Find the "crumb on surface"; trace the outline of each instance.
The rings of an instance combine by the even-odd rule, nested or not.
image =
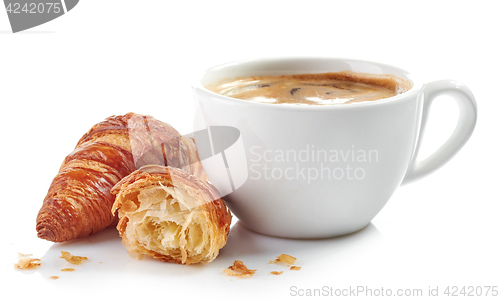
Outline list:
[[[49,279],[55,280],[59,278],[59,276],[50,276]]]
[[[256,269],[252,270],[247,268],[245,264],[241,261],[239,260],[235,260],[232,266],[230,266],[226,269],[222,269],[226,274],[230,276],[234,276],[242,278],[248,278],[252,276],[257,271]]]
[[[59,258],[62,258],[66,260],[68,262],[75,265],[80,265],[82,262],[87,260],[89,258],[80,256],[74,256],[69,253],[70,252],[65,251],[61,251],[61,255],[63,255]]]
[[[18,255],[18,258],[29,257],[27,256],[31,256],[34,254],[25,254],[18,252],[17,251]]]
[[[20,258],[18,262],[13,265],[18,269],[23,269],[21,270],[29,269],[33,269],[38,268],[41,264],[41,260],[36,258]]]
[[[292,266],[291,265],[290,270],[298,270],[296,271],[301,270],[301,267],[299,266]]]
[[[283,273],[283,271],[278,271],[280,272],[276,271],[271,271],[270,273],[275,275],[279,275]]]
[[[62,269],[61,270],[61,271],[66,272],[72,272],[76,270],[73,268],[64,268]]]
[[[272,260],[268,262],[271,263],[281,263],[289,265],[293,265],[295,263],[296,259],[295,257],[285,254],[282,254],[278,256],[276,260]]]

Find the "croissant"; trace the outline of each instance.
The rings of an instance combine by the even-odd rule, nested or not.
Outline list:
[[[87,236],[103,229],[112,224],[116,224],[117,218],[110,212],[116,197],[110,193],[111,188],[123,178],[144,165],[153,164],[168,165],[180,168],[187,173],[206,179],[206,175],[199,161],[193,137],[183,137],[171,126],[149,116],[130,113],[122,116],[112,116],[94,126],[79,140],[74,151],[66,157],[50,186],[41,208],[38,214],[36,228],[38,237],[44,239],[55,242],[61,242]]]
[[[146,166],[122,179],[110,192],[117,195],[112,211],[118,210],[119,220],[117,227],[123,242],[130,256],[138,258],[148,255],[161,261],[172,262],[180,264],[207,263],[212,261],[218,254],[220,249],[225,245],[231,221],[231,215],[216,189],[210,183],[196,178],[178,169],[171,167]]]

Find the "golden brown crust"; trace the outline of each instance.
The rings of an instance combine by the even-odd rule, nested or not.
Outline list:
[[[67,156],[63,162],[58,173],[53,180],[37,217],[37,233],[39,238],[55,242],[61,242],[87,236],[103,229],[110,225],[116,224],[117,220],[110,212],[115,199],[114,195],[110,193],[111,188],[120,180],[144,164],[168,164],[182,169],[191,174],[191,159],[198,155],[189,152],[197,149],[185,145],[181,135],[170,125],[157,120],[152,117],[131,113],[121,116],[112,116],[94,126],[85,134],[80,139],[74,151]]]
[[[219,249],[225,245],[231,221],[231,215],[216,189],[209,183],[186,173],[179,169],[171,167],[146,166],[124,178],[110,191],[117,196],[111,211],[118,211],[120,220],[117,227],[123,242],[131,256],[140,258],[145,254],[161,261],[182,264],[204,263],[212,261],[218,255]],[[143,230],[150,230],[147,236],[141,235]],[[175,235],[167,237],[169,231],[176,231]],[[190,239],[195,246],[190,247]],[[152,196],[145,196],[148,192]]]

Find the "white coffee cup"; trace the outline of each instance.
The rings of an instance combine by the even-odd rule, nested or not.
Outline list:
[[[215,187],[222,189],[221,183],[239,177],[239,184],[232,183],[233,190],[223,198],[244,227],[263,234],[291,238],[326,238],[351,233],[366,227],[387,202],[398,186],[424,176],[435,170],[451,159],[467,141],[473,132],[477,116],[475,99],[469,89],[458,81],[444,80],[426,83],[399,68],[383,64],[359,60],[330,58],[264,58],[227,63],[207,70],[194,84],[195,97],[199,105],[199,112],[195,120],[195,131],[213,126],[227,126],[239,129],[242,144],[239,155],[224,155],[225,170],[206,160],[201,161]],[[410,81],[414,86],[405,93],[389,98],[367,102],[333,105],[302,105],[261,103],[231,98],[211,92],[204,87],[224,79],[245,76],[336,72],[348,71],[377,74],[391,74]],[[453,134],[437,151],[423,161],[417,159],[431,103],[438,95],[448,95],[455,100],[459,108],[459,119]]]

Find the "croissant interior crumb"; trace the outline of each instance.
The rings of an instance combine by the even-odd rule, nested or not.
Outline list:
[[[41,264],[41,260],[36,258],[22,258],[20,259],[19,259],[18,263],[14,264],[15,267],[19,269],[33,269],[39,267]]]
[[[206,216],[194,213],[196,206],[194,197],[185,190],[168,186],[159,185],[146,188],[137,193],[129,194],[123,204],[122,211],[127,213],[129,225],[134,226],[127,226],[126,233],[129,241],[136,241],[144,248],[155,253],[180,259],[184,262],[188,256],[194,260],[207,256],[210,250],[209,236],[206,221],[198,219]]]
[[[18,255],[18,258],[29,257],[27,256],[32,256],[32,254],[25,254],[18,252],[17,251]]]

